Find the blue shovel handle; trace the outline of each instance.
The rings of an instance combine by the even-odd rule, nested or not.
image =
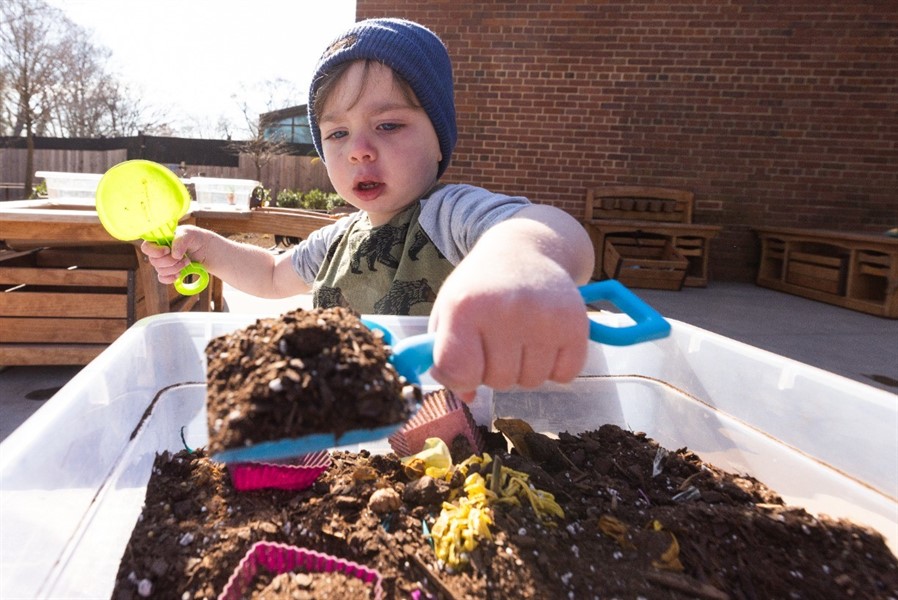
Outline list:
[[[590,318],[590,339],[596,342],[618,346],[629,345],[665,337],[669,334],[671,326],[660,314],[617,280],[610,279],[589,284],[578,288],[586,304],[606,299],[611,302],[634,320],[636,324],[623,327],[614,327],[600,324]]]
[[[635,321],[634,325],[619,327],[606,326],[590,319],[589,336],[592,341],[617,346],[629,345],[666,337],[670,331],[670,324],[656,311],[639,298],[617,280],[606,280],[581,286],[579,290],[585,303],[607,300],[613,303]],[[399,374],[405,377],[411,384],[420,384],[419,376],[433,366],[433,350],[435,335],[430,333],[407,337],[394,343],[394,337],[387,327],[365,320],[365,324],[384,333],[384,341],[392,346],[392,354],[391,361]]]

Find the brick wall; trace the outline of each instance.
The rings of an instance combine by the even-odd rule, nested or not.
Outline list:
[[[898,224],[898,1],[796,0],[792,2],[753,0],[680,0],[664,3],[647,0],[561,0],[554,2],[450,0],[357,0],[357,17],[393,16],[414,19],[436,31],[447,44],[455,67],[460,142],[444,181],[463,181],[557,206],[580,218],[586,187],[605,184],[661,185],[692,189],[696,194],[695,222],[724,226],[712,247],[712,280],[753,280],[759,248],[750,228],[760,225],[814,227],[879,233]]]

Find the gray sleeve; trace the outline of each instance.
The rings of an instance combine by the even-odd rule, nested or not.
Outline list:
[[[442,254],[454,265],[458,264],[470,251],[483,233],[494,225],[515,215],[522,208],[531,204],[527,198],[516,196],[507,196],[490,192],[482,188],[461,184],[450,184],[439,189],[423,202],[423,207],[419,219],[422,227]]]
[[[350,224],[359,217],[360,213],[354,213],[346,217],[340,219],[333,224],[321,228],[315,231],[293,248],[291,257],[294,270],[307,284],[312,285],[332,243],[347,230]]]

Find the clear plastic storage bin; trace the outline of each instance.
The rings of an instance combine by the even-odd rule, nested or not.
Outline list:
[[[97,187],[103,174],[37,171],[34,176],[44,179],[46,183],[48,198],[52,199],[73,198],[87,198],[94,199]]]
[[[779,492],[788,503],[874,527],[884,535],[894,553],[898,548],[898,404],[894,395],[673,320],[671,337],[626,347],[591,345],[588,363],[581,377],[569,385],[548,385],[536,390],[486,394],[486,412],[475,411],[483,421],[496,416],[524,418],[540,431],[577,433],[609,423],[645,432],[669,450],[687,446],[705,460],[727,470],[753,475]],[[254,315],[207,313],[177,313],[151,316],[134,325],[0,445],[0,598],[110,598],[120,559],[140,513],[155,454],[182,449],[181,427],[190,448],[206,444],[204,345],[212,338],[252,323]],[[373,317],[402,337],[425,331],[426,318]],[[612,326],[632,323],[627,316],[599,312],[594,317]],[[373,451],[388,451],[387,441],[365,445]]]
[[[213,209],[231,209],[250,210],[250,200],[253,190],[261,183],[251,180],[201,177],[192,177],[185,183],[191,183],[195,186],[196,200],[200,208]]]

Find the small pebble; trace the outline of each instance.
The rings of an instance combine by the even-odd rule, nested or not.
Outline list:
[[[398,493],[392,488],[381,488],[372,493],[368,503],[368,508],[378,514],[382,514],[395,511],[401,506],[402,501]]]

